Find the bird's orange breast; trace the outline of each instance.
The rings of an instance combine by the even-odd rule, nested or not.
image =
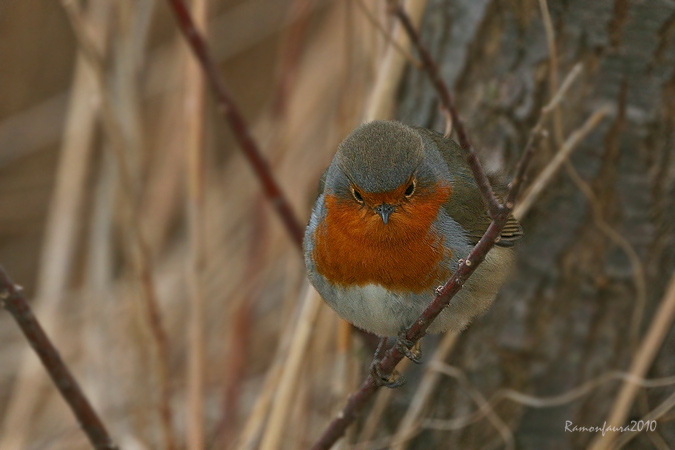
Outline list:
[[[324,221],[315,230],[313,257],[317,270],[331,282],[345,286],[378,284],[392,291],[417,293],[434,288],[447,279],[451,273],[445,264],[440,263],[451,256],[450,250],[444,246],[443,236],[432,227],[440,208],[449,199],[451,192],[450,186],[440,183],[431,189],[420,190],[414,197],[401,203],[386,224],[368,207],[359,205],[351,199],[342,199],[330,194],[325,195],[326,214]]]

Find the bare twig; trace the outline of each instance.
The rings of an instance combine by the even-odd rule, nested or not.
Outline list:
[[[298,20],[297,16],[279,13],[286,9],[285,2],[269,2],[269,0],[249,0],[234,8],[229,8],[221,14],[214,14],[210,20],[213,36],[220,36],[226,33],[229,39],[226,43],[221,42],[213,48],[215,58],[220,63],[242,55],[266,39],[269,39]],[[5,167],[13,161],[29,156],[46,147],[55,144],[63,137],[62,128],[63,111],[68,105],[69,91],[60,91],[26,109],[12,114],[0,121],[0,144],[3,148],[0,158],[0,167]],[[167,72],[171,72],[175,62],[173,40],[166,39],[150,52],[145,59],[147,68],[142,78],[148,80],[146,88],[139,99],[144,99],[179,89],[178,77],[166,76]],[[246,16],[262,10],[274,17],[272,21],[263,20],[247,23],[243,26],[235,26],[241,21],[242,11]],[[324,1],[314,3],[313,11],[323,11],[333,3]],[[76,135],[86,134],[86,127],[77,127],[72,131]],[[104,7],[114,6],[114,2],[102,1]],[[89,7],[97,2],[86,2]],[[41,127],[34,127],[37,122]],[[103,34],[102,29],[96,29]]]
[[[387,43],[392,45],[393,48],[398,52],[409,62],[417,68],[422,69],[422,63],[410,53],[408,49],[402,46],[394,37],[366,6],[363,0],[354,0],[366,18],[367,21],[382,35]]]
[[[648,331],[634,355],[629,371],[633,377],[643,377],[651,365],[666,336],[675,318],[675,274],[673,274],[660,305],[654,316]],[[626,382],[621,388],[611,409],[607,421],[608,425],[619,427],[624,424],[634,400],[638,392],[638,386]],[[591,450],[603,450],[611,447],[617,436],[615,432],[609,432],[591,442]]]
[[[155,348],[160,391],[159,414],[164,434],[165,446],[170,449],[176,444],[172,427],[171,392],[169,369],[169,357],[168,336],[164,328],[153,278],[150,251],[142,231],[139,219],[134,207],[133,185],[135,185],[127,155],[128,139],[115,112],[110,94],[105,81],[103,58],[90,36],[90,32],[79,7],[73,0],[61,0],[72,27],[81,52],[90,65],[101,94],[101,111],[104,126],[111,142],[110,146],[118,162],[121,192],[124,202],[124,220],[126,224],[125,230],[129,233],[128,250],[142,289],[147,321]]]
[[[460,147],[464,150],[466,159],[471,168],[477,184],[486,203],[490,216],[493,220],[502,212],[502,208],[493,191],[489,181],[482,167],[464,124],[461,120],[455,105],[453,97],[441,76],[437,65],[426,48],[422,45],[419,35],[406,12],[397,0],[388,0],[392,12],[400,21],[418,52],[422,61],[423,67],[427,72],[443,106],[449,113],[452,119],[452,125],[456,131]]]
[[[555,33],[548,7],[547,0],[539,0],[539,4],[541,12],[546,36],[549,55],[549,92],[552,93],[558,91],[558,60],[555,39]],[[554,133],[553,133],[555,145],[559,148],[563,143],[564,132],[563,125],[562,116],[560,108],[556,107],[553,112]]]
[[[404,336],[406,341],[415,343],[425,335],[428,327],[448,304],[470,276],[482,262],[489,251],[494,245],[508,219],[511,209],[507,205],[493,221],[483,236],[467,257],[459,266],[448,282],[438,290],[438,294],[417,320],[406,331]],[[346,429],[354,420],[372,396],[380,387],[370,374],[356,392],[350,396],[344,408],[325,430],[321,437],[313,446],[313,450],[328,449],[344,434]],[[395,346],[386,352],[379,364],[381,374],[387,376],[391,374],[396,366],[406,356]],[[531,152],[525,152],[518,173],[523,173]],[[509,195],[515,197],[520,182],[514,182]]]
[[[102,422],[49,338],[45,333],[22,293],[21,287],[14,284],[0,266],[0,303],[11,313],[27,339],[39,357],[52,380],[70,407],[93,446],[97,449],[117,449]]]
[[[675,392],[664,401],[641,419],[644,422],[652,420],[657,420],[665,415],[669,411],[675,407]],[[623,447],[640,433],[626,433],[616,440],[614,448],[619,449],[623,448]]]
[[[280,341],[274,361],[271,366],[267,371],[265,380],[255,403],[251,409],[247,421],[237,439],[235,448],[245,450],[252,450],[258,448],[257,444],[262,429],[269,412],[270,406],[273,400],[279,384],[284,365],[292,338],[293,325],[291,322],[281,335]]]
[[[205,193],[205,150],[204,127],[205,120],[204,109],[204,82],[197,62],[192,59],[189,54],[185,54],[186,63],[185,86],[186,90],[185,101],[185,109],[188,140],[186,150],[187,190],[187,209],[190,239],[190,256],[187,270],[187,274],[190,290],[188,338],[189,348],[187,379],[188,391],[187,435],[188,449],[199,450],[205,447],[204,426],[204,404],[205,352],[206,341],[205,334],[205,311],[203,285],[203,275],[206,264]],[[208,0],[192,0],[196,24],[204,33],[207,22]]]
[[[299,250],[302,250],[302,244],[304,233],[304,229],[281,190],[268,165],[250,132],[249,127],[232,98],[222,78],[205,40],[197,29],[189,10],[183,0],[168,0],[176,18],[179,28],[190,46],[215,94],[218,109],[228,121],[237,141],[262,184],[266,195],[280,217],[287,231]]]
[[[571,134],[560,149],[553,158],[537,177],[514,210],[514,216],[519,219],[523,218],[534,203],[543,191],[546,186],[548,186],[555,175],[571,153],[577,146],[601,121],[609,112],[607,108],[602,108],[591,115],[582,126]]]
[[[396,94],[407,60],[404,55],[393,47],[389,47],[382,60],[378,65],[377,75],[368,104],[365,109],[364,118],[366,122],[378,119],[391,119]],[[411,0],[406,3],[409,16],[413,24],[419,23],[428,0]],[[399,47],[406,50],[410,47],[410,41],[406,36],[406,32],[399,27],[393,33],[393,38]]]
[[[514,177],[503,205],[499,203],[484,172],[457,112],[453,98],[439,73],[438,68],[428,52],[422,45],[418,35],[405,11],[396,1],[391,0],[390,4],[393,12],[401,22],[420,55],[425,69],[441,98],[443,105],[452,116],[452,121],[471,170],[492,218],[492,222],[482,237],[466,258],[460,262],[455,272],[445,285],[437,290],[437,294],[425,311],[404,333],[404,337],[407,342],[414,344],[425,335],[428,327],[452,299],[471,275],[482,262],[489,251],[494,245],[515,206],[515,201],[524,179],[526,170],[535,148],[544,134],[543,125],[546,118],[559,103],[581,70],[581,65],[575,66],[550,101],[542,110],[539,120],[531,132],[528,142],[516,166]],[[350,396],[345,407],[330,424],[319,439],[314,445],[313,450],[328,449],[340,438],[359,412],[380,387],[370,375],[355,393]],[[404,356],[397,346],[387,351],[379,363],[380,373],[385,376],[390,375]]]
[[[58,127],[58,135],[64,137],[60,145],[58,166],[44,231],[36,284],[37,291],[33,305],[46,331],[56,338],[60,332],[62,317],[59,308],[69,282],[77,248],[83,206],[86,200],[86,187],[89,176],[98,106],[97,98],[98,88],[91,76],[91,69],[80,52],[75,62],[72,87],[67,106],[66,119],[63,128]],[[22,356],[18,365],[15,382],[8,391],[10,393],[0,426],[0,448],[23,448],[29,445],[24,442],[35,409],[40,400],[44,384],[41,378],[37,378],[33,375],[41,371],[38,360]],[[104,47],[109,21],[108,6],[105,1],[91,1],[88,6],[87,19],[96,25],[96,41]],[[31,120],[24,134],[31,135],[36,123],[42,124],[38,128],[44,128],[44,124],[61,122],[47,119],[40,121]],[[58,109],[58,116],[64,115],[65,102]],[[4,148],[1,153],[6,155],[8,149]]]
[[[213,448],[219,448],[234,441],[235,431],[239,430],[237,422],[241,393],[250,352],[251,338],[254,332],[252,321],[256,295],[258,291],[254,289],[253,291],[235,301],[232,306],[232,324],[229,333],[226,354],[228,363],[223,384],[223,403],[221,417],[215,427]],[[251,220],[251,236],[256,237],[251,240],[246,268],[242,280],[251,280],[260,268],[264,249],[269,245],[268,232],[268,223],[263,216],[264,200],[261,194],[256,194],[260,199],[254,202],[253,216]],[[242,445],[235,448],[243,449]]]
[[[392,395],[395,391],[390,389],[386,389],[378,392],[361,431],[357,439],[358,447],[360,449],[362,444],[371,440],[378,430],[387,407],[391,401]],[[405,365],[407,360],[403,360],[397,368],[403,375],[406,369]]]
[[[588,394],[600,386],[609,382],[619,380],[644,388],[651,388],[671,386],[675,383],[675,376],[655,379],[643,379],[624,372],[611,371],[593,379],[566,392],[552,396],[542,397],[535,396],[510,389],[501,389],[495,393],[488,403],[481,405],[479,410],[465,416],[448,420],[438,419],[427,419],[421,424],[425,428],[449,431],[463,428],[480,420],[488,415],[488,411],[495,408],[497,404],[506,399],[531,408],[552,408],[567,404]]]
[[[492,397],[488,403],[484,404],[476,411],[465,416],[448,420],[438,419],[427,419],[421,423],[421,428],[445,431],[459,430],[477,422],[488,415],[489,411],[493,409],[503,400],[507,400],[536,409],[545,408],[552,408],[567,404],[588,394],[601,385],[611,381],[622,380],[643,388],[663,387],[675,384],[675,377],[670,377],[658,379],[640,379],[621,372],[609,372],[561,394],[547,397],[539,397],[527,394],[510,389],[501,389]]]
[[[516,167],[516,173],[512,182],[508,193],[506,197],[505,206],[511,210],[514,208],[516,197],[525,176],[526,167],[533,153],[533,148],[545,132],[543,128],[548,115],[555,110],[574,81],[582,71],[582,64],[576,64],[567,76],[557,92],[552,97],[548,104],[542,108],[540,116],[536,124],[532,130],[527,144],[522,156]]]
[[[465,259],[460,263],[451,278],[438,290],[436,296],[422,314],[404,333],[405,340],[414,344],[426,334],[426,330],[482,262],[489,251],[493,247],[512,211],[525,174],[526,169],[536,146],[543,134],[540,118],[538,126],[533,129],[528,143],[516,168],[516,173],[506,198],[505,205],[500,205],[493,193],[488,180],[474,152],[475,163],[469,164],[479,185],[482,180],[487,184],[480,190],[493,218],[492,222],[480,240]],[[344,433],[347,427],[353,422],[360,411],[380,387],[372,376],[368,376],[357,391],[350,396],[345,407],[330,424],[312,448],[316,450],[330,448]],[[456,108],[446,86],[438,74],[437,67],[426,50],[422,47],[417,34],[404,10],[399,5],[394,5],[394,12],[401,21],[411,39],[418,49],[428,73],[447,104],[447,108],[453,115],[453,122],[464,142],[463,147],[469,158],[473,150],[459,119],[456,115]],[[404,356],[397,345],[386,352],[379,364],[380,373],[385,376],[390,375]],[[547,107],[541,111],[544,116],[562,96],[561,92],[554,97]],[[563,85],[566,90],[571,82]]]
[[[637,295],[637,299],[632,317],[629,337],[632,352],[635,348],[639,337],[639,329],[642,321],[646,300],[646,285],[643,266],[637,254],[631,244],[608,224],[602,217],[598,202],[592,190],[579,175],[569,160],[568,156],[559,160],[556,155],[556,164],[564,163],[569,176],[576,185],[588,197],[594,212],[594,220],[596,225],[608,238],[616,243],[627,255],[632,265]],[[549,54],[549,82],[550,92],[555,92],[558,85],[558,59],[555,38],[555,33],[548,6],[547,0],[538,0],[543,20]],[[563,136],[564,132],[562,114],[560,108],[556,107],[553,112],[554,134],[554,142],[560,153],[565,149],[572,136],[563,144]],[[521,201],[519,208],[527,209],[525,201]]]
[[[404,416],[400,422],[395,436],[393,440],[398,443],[394,450],[403,450],[407,447],[406,443],[413,437],[417,429],[414,425],[418,423],[426,405],[432,397],[436,387],[441,378],[440,373],[434,370],[427,370]],[[446,360],[447,356],[455,345],[458,337],[458,333],[452,332],[447,332],[434,354],[430,362],[430,368],[433,363],[440,363]]]
[[[636,299],[631,321],[629,339],[631,352],[635,352],[637,345],[645,307],[647,299],[645,275],[643,265],[636,251],[627,239],[611,227],[602,215],[602,208],[593,191],[577,172],[567,156],[559,163],[564,163],[568,174],[572,180],[588,199],[592,207],[594,222],[597,228],[625,252],[631,263],[636,291]],[[555,92],[558,84],[558,60],[554,29],[548,6],[547,0],[538,0],[544,25],[549,53],[549,80],[550,92]],[[556,146],[561,154],[569,140],[563,144],[563,134],[564,134],[562,113],[560,108],[555,108],[553,120],[554,130],[554,141]],[[646,414],[648,405],[644,391],[642,391],[639,398],[639,407],[642,413]],[[654,442],[654,438],[662,440],[658,432],[648,434],[658,448],[658,442]],[[626,114],[620,107],[619,116]],[[625,89],[622,89],[623,94],[625,98]],[[526,202],[522,202],[519,206],[523,206]]]
[[[462,370],[439,361],[434,361],[430,368],[431,369],[456,379],[462,387],[480,408],[486,408],[486,415],[488,419],[498,431],[504,442],[507,449],[515,449],[515,441],[512,433],[508,426],[504,423],[487,401],[481,392],[471,385],[466,375]]]
[[[281,52],[281,61],[279,68],[277,85],[272,102],[272,111],[277,116],[281,116],[287,109],[289,97],[296,83],[298,66],[300,59],[310,20],[310,12],[314,0],[294,0],[290,7],[289,16],[298,18],[291,26],[284,40],[283,48]]]
[[[292,399],[300,380],[299,375],[304,361],[303,356],[308,344],[313,324],[323,303],[318,293],[312,286],[308,286],[296,330],[293,335],[289,354],[283,367],[276,394],[260,449],[265,450],[272,450],[280,447],[282,435],[290,407],[292,406]]]

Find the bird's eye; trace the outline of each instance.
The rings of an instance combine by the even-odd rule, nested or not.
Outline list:
[[[406,189],[404,193],[405,197],[408,198],[409,198],[414,194],[416,186],[416,182],[414,179]]]
[[[351,190],[353,196],[358,203],[363,204],[364,200],[362,196],[359,192],[359,191],[352,187]]]

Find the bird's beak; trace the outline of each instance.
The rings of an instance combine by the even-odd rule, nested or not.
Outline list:
[[[376,212],[380,215],[382,219],[384,224],[387,224],[390,214],[394,211],[395,207],[395,206],[384,203],[383,203],[374,208]]]

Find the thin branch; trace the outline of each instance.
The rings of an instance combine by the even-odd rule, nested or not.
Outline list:
[[[555,108],[580,72],[582,67],[578,64],[568,75],[559,90],[542,110],[540,118],[531,133],[526,147],[516,167],[514,178],[507,193],[504,205],[500,204],[494,195],[490,184],[471,145],[464,127],[458,116],[453,100],[445,84],[441,79],[436,64],[423,46],[406,13],[397,3],[393,1],[393,12],[401,21],[411,40],[417,48],[425,67],[445,106],[452,116],[453,124],[457,130],[461,145],[465,151],[478,185],[484,184],[481,191],[492,218],[491,224],[466,259],[461,261],[451,278],[440,288],[436,291],[436,296],[422,314],[405,332],[404,337],[407,342],[414,344],[425,335],[428,327],[449,303],[485,258],[490,249],[495,245],[515,205],[515,201],[522,185],[527,167],[538,143],[544,135],[543,124],[546,116]],[[314,450],[329,449],[342,435],[380,386],[372,377],[368,376],[357,391],[349,397],[345,407],[329,425],[313,447]],[[396,366],[405,357],[397,345],[386,352],[379,364],[380,373],[385,376],[392,374]]]
[[[640,420],[644,422],[653,420],[657,420],[665,415],[669,411],[675,407],[675,392],[641,419]],[[623,447],[640,433],[626,433],[618,438],[615,444],[614,448],[619,449],[623,448]]]
[[[308,286],[292,340],[288,355],[282,368],[277,388],[265,431],[259,448],[266,450],[272,450],[280,448],[285,427],[297,388],[302,379],[300,375],[303,363],[305,363],[305,350],[309,344],[314,323],[323,304],[318,293],[312,286]]]
[[[125,149],[131,146],[113,106],[113,101],[106,85],[103,58],[93,40],[79,5],[74,0],[62,0],[62,4],[72,27],[80,50],[92,69],[101,97],[101,112],[103,124],[111,143],[110,147],[118,163],[125,229],[129,234],[127,250],[132,261],[142,289],[147,323],[150,330],[156,353],[156,361],[160,392],[159,413],[164,435],[165,447],[170,450],[175,447],[175,438],[172,427],[171,390],[169,363],[170,356],[168,336],[162,322],[162,318],[153,277],[150,250],[142,230],[139,218],[134,207],[134,179]]]
[[[98,88],[91,78],[90,69],[82,55],[78,54],[73,66],[73,72],[70,94],[57,97],[57,101],[48,101],[49,108],[38,109],[42,112],[50,111],[47,115],[30,113],[6,120],[0,125],[0,139],[9,130],[9,136],[28,136],[32,138],[51,129],[57,131],[60,138],[57,167],[50,197],[39,257],[36,269],[36,292],[33,307],[42,320],[43,327],[57,340],[63,329],[63,302],[70,278],[76,264],[83,213],[87,200],[87,184],[91,176],[90,168],[93,157],[98,105]],[[28,446],[25,441],[30,433],[31,417],[41,400],[44,389],[44,379],[34,375],[42,370],[37,360],[28,357],[29,348],[19,356],[13,384],[7,390],[9,394],[0,421],[0,448],[24,448]],[[87,20],[96,25],[95,38],[101,47],[105,47],[110,21],[107,2],[94,0],[89,2],[87,10]],[[10,156],[10,150],[21,152],[21,145],[13,138],[0,143],[3,157]],[[11,123],[22,116],[22,125],[14,130],[6,128],[7,122]],[[63,125],[60,118],[65,114]]]
[[[422,63],[409,52],[408,49],[403,47],[367,7],[363,0],[355,0],[356,3],[368,22],[382,35],[386,42],[392,46],[395,50],[401,54],[404,58],[418,69],[423,69]]]
[[[117,449],[101,420],[63,360],[33,313],[22,292],[22,288],[12,282],[4,270],[0,266],[0,301],[5,309],[10,312],[42,362],[46,370],[63,397],[69,405],[80,425],[92,444],[97,449]]]
[[[441,374],[437,371],[428,369],[425,373],[419,385],[403,418],[399,423],[395,436],[393,440],[399,444],[392,446],[393,450],[403,450],[407,447],[407,443],[415,434],[418,428],[414,425],[419,422],[425,407],[433,397],[436,387],[441,379]],[[455,345],[457,341],[459,334],[455,332],[447,332],[430,360],[429,367],[436,362],[441,363],[446,360],[448,355]]]
[[[555,39],[555,33],[548,7],[547,0],[539,0],[539,4],[541,12],[546,36],[549,55],[549,92],[556,92],[558,88],[558,60]],[[558,148],[563,144],[564,131],[561,110],[556,107],[553,112],[554,134],[554,142]]]
[[[511,210],[514,208],[517,194],[520,188],[520,184],[524,181],[526,169],[533,152],[534,148],[538,142],[546,133],[543,128],[547,117],[555,110],[574,81],[581,72],[583,67],[581,64],[577,64],[572,69],[558,90],[551,99],[542,109],[538,120],[531,132],[525,149],[516,167],[516,173],[510,189],[506,197],[505,206]]]
[[[289,30],[286,34],[281,52],[281,60],[277,77],[277,86],[273,97],[271,111],[278,117],[282,116],[286,111],[288,106],[289,98],[297,81],[298,73],[298,66],[301,60],[302,52],[310,22],[310,13],[314,0],[294,0],[289,9],[289,17],[296,17],[296,21],[290,25]]]
[[[494,394],[490,401],[484,404],[476,411],[465,416],[448,420],[438,419],[428,419],[421,424],[424,428],[447,431],[460,429],[477,422],[488,415],[490,410],[494,409],[498,403],[505,399],[526,406],[537,409],[557,407],[568,404],[588,394],[600,386],[612,381],[621,380],[632,385],[645,388],[653,388],[671,386],[675,384],[675,376],[653,379],[644,379],[625,372],[611,371],[586,382],[563,393],[544,397],[535,396],[511,389],[501,389]],[[436,371],[445,364],[437,364],[431,368]]]
[[[212,56],[206,41],[197,29],[189,10],[183,0],[168,0],[176,18],[178,26],[199,62],[206,77],[215,95],[218,109],[228,121],[236,139],[253,169],[263,186],[266,195],[280,217],[287,231],[298,249],[302,251],[302,244],[304,233],[304,229],[280,188],[250,131],[249,127],[232,98],[220,74],[220,70]]]
[[[252,322],[255,301],[258,291],[254,289],[248,291],[246,295],[237,298],[231,305],[232,314],[228,314],[232,319],[228,334],[225,354],[228,362],[223,385],[222,412],[217,424],[213,428],[213,443],[210,448],[221,448],[234,441],[237,431],[241,432],[241,428],[237,422],[242,392],[242,386],[244,382],[254,329]],[[262,264],[261,259],[265,249],[269,246],[268,222],[264,216],[264,201],[261,193],[256,195],[262,201],[254,201],[253,216],[251,220],[250,236],[255,236],[250,241],[245,271],[241,279],[246,280],[254,279],[254,274],[258,273]],[[229,447],[243,450],[244,446],[238,445]],[[260,397],[265,389],[260,389]],[[273,370],[274,364],[268,370]]]
[[[605,234],[610,240],[615,242],[627,255],[633,268],[634,282],[636,289],[636,300],[632,316],[629,336],[630,350],[634,353],[638,342],[640,329],[646,303],[646,285],[643,264],[629,241],[610,226],[602,216],[602,209],[592,190],[581,177],[568,158],[560,162],[564,162],[568,175],[577,186],[587,197],[593,210],[594,221],[599,230]],[[549,53],[549,80],[550,92],[554,92],[557,88],[558,82],[558,60],[554,28],[548,6],[547,0],[539,0],[539,5],[543,20]],[[555,108],[553,120],[555,146],[560,149],[559,154],[568,142],[563,143],[563,120],[560,108]],[[648,404],[644,391],[641,391],[639,401],[639,407],[642,414],[647,414]],[[653,439],[662,439],[657,431],[648,435],[657,448],[660,444]],[[622,94],[625,98],[625,88]]]
[[[425,335],[428,327],[449,303],[463,285],[485,258],[488,252],[494,245],[508,219],[511,209],[506,207],[492,222],[483,236],[464,261],[463,259],[454,274],[446,284],[437,291],[437,295],[421,315],[406,331],[404,336],[406,341],[415,343]],[[328,449],[345,433],[347,428],[354,420],[380,386],[370,374],[361,385],[357,392],[350,396],[344,408],[326,429],[320,438],[313,446],[313,450]],[[386,352],[379,364],[381,375],[386,376],[392,374],[396,366],[406,356],[395,346]],[[511,191],[517,190],[520,182],[512,184]],[[524,166],[529,158],[523,158]]]
[[[397,0],[389,0],[389,5],[393,14],[398,18],[418,52],[422,61],[423,67],[429,76],[432,83],[438,94],[444,109],[448,111],[452,119],[451,123],[457,133],[459,144],[465,153],[466,160],[471,168],[474,177],[487,206],[490,216],[493,220],[502,212],[502,208],[493,191],[464,125],[459,116],[453,97],[441,76],[437,65],[426,48],[422,44],[419,36],[409,16]]]
[[[461,369],[451,366],[440,361],[435,361],[431,369],[451,377],[457,380],[464,390],[481,409],[486,408],[486,415],[488,419],[497,430],[502,438],[507,449],[515,449],[515,440],[513,434],[510,429],[501,419],[494,409],[490,407],[488,402],[480,391],[471,385],[465,373]]]
[[[629,371],[632,376],[641,378],[647,373],[675,319],[675,274],[673,274],[659,307],[655,313],[649,328],[634,355]],[[622,426],[628,416],[631,407],[638,392],[638,386],[628,383],[624,383],[620,390],[612,407],[607,422],[609,426]],[[612,443],[617,436],[615,432],[609,432],[593,440],[590,448],[594,450],[604,450],[612,447]]]
[[[186,62],[185,83],[185,125],[187,129],[187,139],[185,150],[187,189],[187,211],[190,249],[187,270],[187,278],[191,296],[189,304],[188,331],[188,343],[189,347],[187,377],[188,408],[187,415],[187,440],[189,449],[201,449],[205,447],[204,416],[205,355],[206,349],[205,322],[205,303],[203,283],[203,276],[206,265],[206,256],[207,242],[205,204],[205,180],[206,176],[205,157],[205,97],[204,81],[197,63],[186,51],[182,53]],[[207,20],[208,0],[192,0],[196,21],[201,30],[206,30]]]
[[[377,64],[377,74],[368,103],[364,109],[363,119],[367,122],[379,119],[390,119],[392,115],[396,93],[406,65],[407,59],[392,46],[386,48],[384,57]],[[409,0],[406,4],[411,21],[415,24],[420,23],[426,4],[427,0]],[[400,47],[407,50],[411,44],[404,30],[397,26],[393,32],[393,39]]]
[[[523,218],[543,191],[550,183],[555,175],[572,152],[577,146],[604,118],[608,113],[608,109],[602,108],[592,114],[581,127],[571,134],[554,157],[541,172],[533,182],[517,206],[514,210],[514,216],[519,219]]]
[[[437,295],[421,315],[406,331],[404,336],[406,341],[415,343],[425,335],[428,327],[449,303],[485,258],[488,252],[494,245],[508,219],[511,208],[500,208],[501,212],[492,222],[483,236],[464,261],[463,259],[454,274],[446,284],[437,291]],[[370,374],[354,394],[350,396],[344,408],[326,429],[320,438],[313,446],[313,450],[328,449],[345,433],[347,428],[354,420],[380,386]],[[392,374],[395,368],[405,355],[395,346],[386,352],[379,364],[380,372],[384,377]],[[512,185],[510,192],[514,198],[520,183],[517,179]],[[523,154],[521,167],[527,166],[529,152]]]

